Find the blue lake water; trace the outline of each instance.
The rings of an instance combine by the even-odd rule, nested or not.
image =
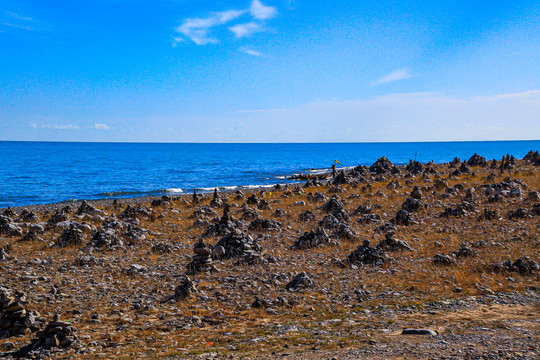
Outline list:
[[[336,158],[343,166],[370,165],[383,155],[396,164],[402,164],[415,157],[422,162],[434,161],[438,163],[451,161],[455,156],[466,160],[476,152],[488,159],[499,158],[508,153],[520,159],[530,150],[540,150],[540,140],[530,141],[386,143],[327,143],[293,144],[203,144],[141,143],[79,143],[57,142],[0,142],[0,207],[50,203],[80,199],[116,198],[189,192],[194,189],[209,190],[215,187],[229,188],[235,186],[257,186],[288,182],[283,178],[291,174],[329,167]]]

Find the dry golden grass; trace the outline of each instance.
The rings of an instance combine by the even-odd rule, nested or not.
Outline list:
[[[0,274],[3,285],[28,292],[31,307],[50,319],[56,311],[73,323],[87,352],[77,354],[77,358],[150,358],[179,357],[216,351],[220,354],[266,354],[283,351],[304,351],[316,346],[328,350],[364,346],[377,329],[388,327],[397,332],[401,326],[420,322],[444,330],[441,321],[471,321],[477,323],[487,314],[471,311],[457,315],[450,314],[427,320],[419,313],[432,302],[481,294],[478,284],[497,292],[523,291],[538,284],[537,275],[525,276],[515,273],[489,271],[489,265],[526,256],[538,261],[540,253],[538,217],[510,221],[506,216],[509,210],[533,205],[516,198],[508,198],[498,203],[486,203],[486,197],[477,192],[476,208],[481,211],[484,207],[498,211],[502,220],[476,221],[477,215],[447,219],[439,217],[445,207],[461,201],[462,196],[441,200],[440,192],[424,191],[424,203],[429,206],[415,214],[420,224],[399,227],[395,237],[409,242],[414,251],[388,253],[395,259],[381,267],[338,267],[331,259],[345,259],[365,238],[376,244],[384,236],[374,233],[375,225],[358,225],[356,216],[351,216],[351,227],[357,234],[356,241],[342,240],[340,245],[306,250],[291,250],[292,243],[306,231],[312,230],[325,215],[320,208],[323,203],[309,203],[306,193],[319,191],[329,198],[328,187],[306,188],[303,194],[284,196],[282,190],[260,195],[270,203],[272,209],[258,210],[260,217],[281,221],[285,229],[279,233],[271,232],[259,240],[265,254],[281,259],[277,264],[232,266],[233,260],[217,261],[220,272],[192,276],[200,292],[197,296],[178,302],[161,302],[171,295],[192,254],[192,247],[204,229],[193,227],[192,212],[198,208],[191,205],[188,197],[177,198],[170,206],[154,208],[156,219],[141,219],[140,226],[154,232],[147,238],[123,249],[93,252],[95,257],[103,260],[103,264],[82,268],[72,266],[81,253],[78,247],[59,248],[47,246],[60,235],[56,230],[39,235],[46,241],[21,242],[14,238],[0,238],[0,246],[7,247],[16,260],[0,265]],[[343,185],[345,192],[337,194],[350,215],[361,204],[370,203],[385,223],[393,217],[414,186],[431,186],[421,177],[414,177],[408,185],[400,178],[403,188],[392,191],[385,189],[390,180],[373,184],[372,189],[362,192],[362,186]],[[434,254],[455,252],[461,244],[487,240],[489,245],[477,248],[477,255],[459,260],[455,266],[437,266],[430,261]],[[292,275],[304,271],[315,281],[315,287],[291,293],[284,290],[285,284],[272,283],[270,275],[279,274]],[[281,296],[295,299],[298,303],[292,307],[275,307],[276,313],[247,307],[258,296],[271,300]],[[467,188],[482,185],[491,170],[475,168],[476,175],[467,175],[455,180],[442,176],[452,186],[460,182]],[[524,165],[521,171],[512,173],[512,178],[518,177],[528,185],[528,190],[540,190],[539,170]],[[407,315],[365,316],[364,311],[378,312],[382,307],[395,311],[404,307],[413,307],[416,320],[412,321]],[[153,254],[150,247],[158,241],[177,246],[171,254]],[[362,288],[372,293],[364,302],[343,298]],[[144,265],[148,271],[131,277],[124,271],[132,264]],[[308,223],[298,222],[298,215],[306,210],[314,211],[316,219]],[[0,345],[9,340],[17,346],[29,341],[27,337],[0,340]],[[189,330],[167,324],[178,320],[191,323]],[[298,326],[296,331],[279,333],[279,325]],[[272,215],[277,207],[287,211],[287,216],[277,219]],[[243,201],[234,200],[234,193],[225,193],[228,202],[242,205]],[[64,296],[46,295],[54,284]],[[103,208],[109,215],[123,210],[109,206]],[[232,216],[240,218],[239,207],[231,207]],[[136,308],[132,303],[138,298],[142,299],[142,308]],[[46,265],[32,263],[33,258],[47,260]],[[307,201],[305,208],[294,205],[298,200]],[[236,277],[237,283],[226,283],[226,277]],[[210,237],[206,242],[213,244],[220,239]],[[200,205],[208,205],[210,198],[205,197]],[[522,241],[510,240],[515,235],[521,235]],[[505,178],[496,172],[496,183]],[[99,314],[98,321],[91,320],[92,314]],[[374,196],[380,190],[386,197]],[[67,271],[57,271],[67,265]],[[218,292],[226,297],[221,301]]]

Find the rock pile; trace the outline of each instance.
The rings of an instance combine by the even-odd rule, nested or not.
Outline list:
[[[62,247],[66,247],[76,245],[80,245],[84,243],[85,239],[82,231],[75,224],[71,224],[68,229],[64,230],[64,231],[58,239],[55,246]]]
[[[298,239],[293,245],[292,248],[301,250],[313,248],[321,246],[338,245],[339,243],[331,238],[326,232],[323,227],[320,226],[315,229],[305,233],[301,236]]]
[[[195,255],[192,257],[192,261],[187,265],[187,269],[186,274],[192,275],[201,272],[213,271],[217,270],[213,264],[212,256],[212,252],[210,248],[205,244],[202,239],[195,244],[193,249]]]
[[[464,216],[470,214],[468,213],[473,213],[477,210],[476,209],[473,204],[469,203],[470,202],[463,201],[463,202],[453,207],[449,207],[445,208],[444,212],[440,215],[441,217],[460,216]]]
[[[217,208],[221,208],[224,204],[224,203],[223,199],[219,196],[217,189],[214,189],[213,199],[210,202],[210,207]]]
[[[25,294],[17,291],[13,291],[0,285],[0,339],[3,338],[24,334],[28,332],[35,331],[42,327],[45,320],[41,318],[37,312],[26,309],[27,301]]]
[[[12,222],[12,219],[7,216],[3,215],[1,216],[0,217],[0,234],[4,234],[8,236],[18,236],[22,235],[23,231],[22,230],[19,226]]]
[[[406,241],[397,239],[394,238],[394,234],[393,232],[389,232],[385,234],[385,238],[377,245],[378,248],[384,251],[394,251],[399,250],[397,251],[408,250],[412,250],[412,249]]]
[[[91,205],[86,201],[84,199],[76,212],[77,215],[82,215],[86,214],[91,215],[99,215],[103,214],[103,211],[95,208],[95,207]]]
[[[286,289],[291,291],[295,291],[303,288],[307,288],[313,286],[314,284],[313,280],[304,272],[302,272],[297,275],[286,285]]]
[[[198,291],[194,282],[187,276],[184,277],[184,278],[176,288],[175,287],[174,293],[172,297],[175,301],[180,301],[185,299],[193,295]]]
[[[107,230],[103,230],[94,232],[90,241],[89,245],[96,248],[103,249],[103,248],[107,249],[111,249],[124,246],[124,245],[122,240],[116,236],[116,232],[112,228]]]
[[[499,268],[509,271],[513,272],[517,272],[522,275],[531,275],[537,273],[539,270],[539,264],[533,260],[526,256],[525,257],[519,258],[513,262],[510,260],[503,262]]]
[[[331,199],[322,206],[322,210],[327,213],[332,213],[336,211],[342,210],[344,208],[344,204],[338,199],[337,195],[333,195]]]
[[[488,165],[488,164],[487,160],[483,157],[475,153],[467,162],[468,165],[471,166],[478,166],[487,167]]]
[[[234,258],[239,258],[240,263],[252,264],[263,261],[261,254],[262,249],[257,240],[252,238],[250,235],[246,235],[243,231],[237,229],[236,231],[230,232],[221,238],[214,248],[215,251],[219,247],[223,248],[218,252],[223,253],[222,257],[227,259]]]
[[[74,344],[77,341],[76,330],[70,323],[64,321],[60,321],[56,315],[54,319],[49,322],[44,329],[37,332],[37,339],[33,339],[31,347],[35,349],[40,347],[45,348],[67,348]]]
[[[456,264],[456,261],[452,256],[444,254],[436,254],[432,259],[433,264],[438,265],[443,265],[447,266]]]
[[[283,225],[279,222],[271,219],[263,219],[259,218],[254,220],[249,224],[248,229],[254,231],[279,231],[283,229]]]
[[[424,207],[421,200],[415,198],[409,197],[408,197],[402,205],[401,209],[402,209],[408,212],[415,212],[421,209]]]
[[[385,157],[381,157],[373,164],[368,168],[371,173],[376,175],[385,174],[391,171],[393,167],[393,164]]]
[[[409,212],[403,209],[400,209],[397,213],[395,217],[390,220],[391,223],[397,225],[402,225],[407,226],[413,224],[417,224],[417,223],[413,218]]]
[[[387,255],[385,254],[383,250],[378,247],[372,247],[370,241],[366,239],[360,246],[349,255],[347,260],[349,264],[360,265],[358,266],[369,265],[373,265],[380,266],[384,264],[388,259]]]

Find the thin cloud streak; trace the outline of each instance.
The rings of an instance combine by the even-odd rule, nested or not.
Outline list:
[[[264,55],[258,51],[251,49],[243,47],[239,49],[240,52],[253,56],[260,57]]]
[[[389,83],[410,78],[414,76],[408,69],[404,68],[405,69],[399,69],[379,79],[373,83],[372,82],[372,86],[374,86],[382,84]]]

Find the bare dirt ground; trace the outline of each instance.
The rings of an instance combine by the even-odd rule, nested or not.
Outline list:
[[[531,153],[526,159],[489,162],[478,157],[446,164],[418,164],[395,166],[383,158],[370,167],[362,166],[340,174],[334,179],[259,191],[207,194],[194,201],[191,196],[182,196],[50,205],[0,210],[0,358],[112,358],[189,359],[226,358],[267,359],[420,359],[536,359],[540,357],[540,286],[539,277],[540,241],[540,180],[537,154]],[[421,329],[422,335],[404,334],[404,329]]]

